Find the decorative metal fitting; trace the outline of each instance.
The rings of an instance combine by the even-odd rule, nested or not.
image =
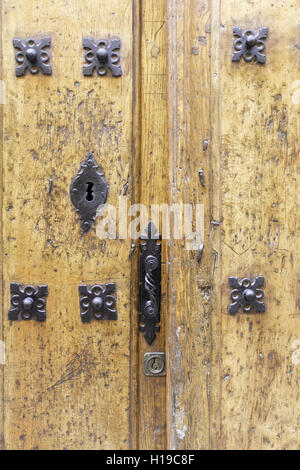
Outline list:
[[[149,352],[144,354],[144,375],[154,377],[154,376],[158,377],[165,376],[166,374],[166,364],[165,353],[163,352]]]
[[[234,27],[233,30],[233,35],[238,37],[234,42],[234,48],[236,52],[233,52],[232,57],[233,62],[240,61],[242,56],[246,62],[250,62],[254,59],[259,63],[264,64],[266,61],[266,56],[261,53],[265,48],[264,39],[267,39],[269,29],[266,27],[260,28],[257,34],[252,30],[248,29],[243,33],[242,28]]]
[[[204,249],[204,245],[203,241],[200,245],[197,255],[196,259],[197,259],[198,264],[200,265],[202,260]]]
[[[81,163],[81,169],[71,184],[70,191],[71,200],[80,216],[81,224],[83,231],[85,232],[89,231],[96,217],[97,208],[101,205],[105,203],[108,192],[108,186],[103,173],[98,171],[99,167],[94,158],[94,153],[89,153],[84,163]]]
[[[8,313],[8,319],[15,322],[20,317],[24,320],[30,320],[35,316],[36,320],[41,322],[46,320],[46,298],[48,295],[48,285],[38,285],[36,289],[33,285],[27,285],[23,286],[19,283],[10,283],[11,301],[11,307]]]
[[[161,239],[154,224],[150,222],[147,228],[147,234],[140,237],[143,242],[140,246],[140,309],[139,328],[144,334],[145,340],[150,346],[156,337],[156,332],[160,331],[160,326],[158,324],[160,321],[160,307],[161,285],[161,244],[157,241]]]
[[[204,187],[206,186],[205,181],[204,171],[201,167],[198,171],[200,182],[203,188]]]
[[[16,61],[20,65],[16,67],[16,76],[19,77],[25,75],[27,68],[31,74],[37,74],[41,70],[44,75],[52,75],[52,69],[51,65],[47,64],[50,58],[50,53],[43,48],[51,46],[51,38],[48,36],[41,38],[40,42],[36,42],[38,41],[33,38],[29,38],[23,42],[21,39],[15,38],[13,40],[13,47],[19,50],[15,53],[15,57]]]
[[[116,301],[115,296],[116,286],[114,283],[104,284],[105,285],[98,284],[90,286],[86,285],[79,285],[80,307],[80,314],[82,322],[89,322],[93,317],[97,320],[105,319],[110,320],[117,320]]]
[[[99,76],[103,76],[107,74],[108,68],[111,72],[113,77],[117,77],[122,75],[121,65],[117,65],[120,59],[120,54],[115,51],[120,49],[120,39],[101,39],[95,42],[93,38],[83,38],[83,46],[85,49],[89,49],[85,54],[85,59],[88,64],[83,65],[83,75],[88,76],[93,76],[95,68]]]
[[[245,313],[249,313],[253,310],[257,312],[265,312],[265,304],[261,301],[264,296],[264,292],[260,288],[264,286],[264,276],[258,276],[251,282],[250,278],[245,278],[239,281],[237,277],[230,277],[228,281],[229,281],[229,286],[233,288],[230,296],[234,303],[229,306],[229,313],[233,315],[238,312],[240,306]]]

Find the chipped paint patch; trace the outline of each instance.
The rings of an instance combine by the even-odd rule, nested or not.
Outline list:
[[[176,429],[176,434],[178,438],[182,440],[183,439],[184,439],[186,434],[187,428],[187,427],[185,424],[182,429]]]
[[[0,104],[6,104],[6,86],[5,82],[0,80]]]
[[[297,89],[293,92],[292,97],[292,102],[295,106],[296,105],[300,104],[300,80],[297,80],[293,82],[292,87],[293,89]]]
[[[294,349],[295,350],[292,355],[292,363],[295,365],[300,365],[300,340],[295,340],[292,344],[292,349]]]
[[[6,361],[6,354],[5,345],[4,341],[0,340],[0,363],[1,365],[5,365]]]

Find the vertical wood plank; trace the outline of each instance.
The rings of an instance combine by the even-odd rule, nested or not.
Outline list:
[[[69,196],[69,187],[87,153],[93,150],[109,185],[108,203],[116,206],[131,172],[132,106],[132,1],[111,0],[106,2],[82,1],[66,2],[62,0],[39,2],[35,0],[22,2],[22,8],[17,7],[16,2],[3,1],[3,73],[7,88],[7,103],[4,108],[3,127],[3,165],[4,191],[3,195],[4,265],[4,308],[1,312],[8,358],[4,367],[5,449],[126,449],[135,442],[129,444],[130,342],[130,240],[100,240],[95,229],[83,236]],[[107,77],[82,77],[83,56],[82,38],[86,36],[103,37],[111,35],[121,37],[121,62],[124,75],[118,79]],[[46,34],[51,34],[53,75],[49,77],[39,75],[16,78],[12,38]],[[41,325],[34,321],[9,323],[7,313],[10,303],[9,286],[11,281],[48,284],[47,321]],[[78,284],[83,282],[87,284],[113,282],[117,284],[118,322],[105,321],[82,324],[79,315]]]
[[[283,5],[263,4],[255,1],[245,5],[234,1],[211,1],[211,48],[208,61],[210,98],[205,102],[210,114],[209,121],[211,143],[208,147],[210,177],[206,195],[209,200],[204,236],[209,236],[209,260],[203,259],[209,286],[208,331],[202,344],[197,343],[203,332],[193,318],[201,318],[207,302],[198,299],[193,283],[197,275],[194,261],[188,264],[179,244],[170,247],[170,311],[168,323],[169,356],[168,399],[168,443],[173,448],[293,449],[298,447],[299,406],[298,400],[299,371],[295,362],[299,334],[298,315],[298,290],[299,243],[297,219],[299,215],[298,179],[299,129],[299,104],[298,95],[299,53],[296,21],[298,9],[293,2],[284,2],[285,15],[279,14]],[[193,34],[189,14],[198,26],[202,22],[190,2],[191,13],[183,3],[169,1],[169,35],[175,48],[169,51],[169,87],[170,161],[173,165],[170,180],[177,182],[172,189],[173,201],[194,194],[195,182],[189,180],[192,190],[184,192],[186,181],[178,176],[188,173],[193,139],[192,112],[202,117],[206,113],[199,106],[196,93],[190,98],[190,82],[195,66],[191,66],[189,55]],[[229,292],[228,277],[265,274],[267,312],[263,315],[244,315],[228,316]],[[261,67],[256,64],[232,64],[231,57],[233,40],[232,29],[235,25],[255,28],[270,26],[270,34],[267,42],[267,64]],[[206,396],[201,366],[209,361]],[[203,139],[204,127],[198,130],[197,143]],[[198,359],[197,373],[192,374],[195,355]],[[177,269],[174,258],[186,260]],[[186,332],[186,341],[180,336],[183,328]],[[209,347],[205,350],[205,341],[208,337]],[[203,77],[206,61],[204,66],[199,75]],[[191,309],[195,297],[195,308]],[[185,158],[180,160],[181,151]]]
[[[130,434],[129,438],[130,442],[130,449],[137,449],[139,446],[139,405],[138,388],[140,376],[139,371],[139,355],[138,351],[139,343],[138,318],[139,272],[139,255],[137,247],[137,240],[131,240],[131,251],[129,255],[131,262],[131,338],[130,354],[131,356],[130,381]],[[140,95],[140,62],[141,56],[140,52],[141,44],[141,5],[139,0],[133,0],[133,18],[132,25],[133,45],[132,56],[133,64],[132,115],[132,168],[131,172],[132,178],[131,203],[134,204],[140,200],[141,170],[141,141],[140,108],[141,104]]]
[[[0,188],[1,196],[3,193],[3,165],[2,161],[3,149],[3,108],[5,100],[5,90],[4,86],[3,77],[2,67],[0,64],[0,146],[1,150],[0,155],[0,171],[1,177],[0,184]],[[0,449],[2,450],[4,447],[4,403],[3,399],[4,393],[4,365],[3,363],[5,358],[3,356],[4,352],[2,348],[2,361],[1,358],[1,350],[0,353]],[[4,348],[3,323],[3,314],[2,316],[3,308],[3,264],[2,260],[3,243],[3,235],[2,212],[2,205],[0,202],[0,255],[1,259],[0,264],[1,293],[1,302],[0,325],[0,340],[1,342],[0,347]],[[2,19],[3,13],[1,4],[0,9],[0,57],[2,57]]]
[[[278,2],[254,0],[250,3],[227,0],[222,2],[221,15],[221,117],[222,215],[222,359],[221,384],[222,424],[221,447],[226,448],[249,449],[299,449],[299,425],[300,415],[299,392],[300,368],[293,361],[293,344],[300,338],[299,307],[299,208],[299,103],[295,94],[299,88],[299,4],[292,1]],[[266,313],[249,315],[240,312],[234,316],[228,316],[229,293],[228,276],[245,276],[265,275]],[[264,65],[231,62],[232,26],[259,28],[263,26],[269,27],[269,38],[265,41],[267,61]]]
[[[166,0],[148,0],[141,3],[140,18],[141,31],[140,82],[140,141],[141,163],[141,181],[140,202],[148,208],[150,216],[150,204],[162,204],[168,201],[167,188],[167,177],[166,170],[168,162],[167,119],[166,70]],[[139,449],[166,449],[166,444],[165,427],[166,429],[165,377],[146,377],[143,373],[143,358],[145,352],[156,351],[165,351],[165,323],[167,315],[166,286],[167,281],[166,258],[166,241],[162,242],[162,291],[161,314],[161,329],[151,346],[146,343],[142,333],[139,334]],[[141,227],[142,230],[147,227]]]
[[[212,304],[211,327],[211,360],[209,393],[210,409],[209,427],[210,437],[210,449],[220,449],[221,429],[221,387],[220,383],[221,367],[221,355],[222,337],[221,328],[222,324],[221,305],[221,291],[220,287],[221,283],[222,267],[222,242],[221,238],[222,228],[222,165],[220,159],[221,146],[220,135],[220,131],[222,115],[220,104],[221,100],[221,73],[220,50],[220,34],[222,26],[220,22],[221,1],[216,0],[211,1],[211,63],[210,86],[210,113],[211,137],[212,141],[211,148],[211,178],[210,182],[211,226],[210,234],[212,258],[210,267],[212,274]]]
[[[213,256],[210,239],[211,228],[210,185],[211,136],[210,125],[210,96],[211,2],[199,2],[193,0],[187,3],[180,0],[168,0],[168,63],[169,69],[168,96],[170,136],[169,185],[172,203],[193,205],[195,223],[196,204],[203,204],[203,218],[202,223],[204,236],[199,242],[197,250],[188,250],[188,239],[171,241],[169,248],[169,276],[168,283],[169,299],[168,332],[168,386],[167,393],[168,447],[175,449],[202,449],[210,447],[210,383],[211,357],[212,274]],[[203,256],[199,259],[199,250],[202,241],[204,245]],[[199,173],[200,168],[204,174],[204,182],[200,182]]]

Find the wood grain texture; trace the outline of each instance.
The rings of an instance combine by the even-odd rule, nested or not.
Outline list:
[[[270,2],[225,0],[202,4],[203,14],[199,2],[189,2],[190,12],[182,2],[170,1],[169,34],[175,47],[170,53],[169,105],[171,126],[170,159],[173,164],[173,197],[184,198],[186,172],[196,156],[202,164],[202,153],[193,149],[193,113],[198,113],[202,123],[197,131],[198,144],[207,137],[206,120],[209,113],[211,147],[209,152],[210,164],[209,194],[205,193],[204,202],[212,219],[218,223],[210,226],[206,218],[205,239],[209,235],[210,243],[201,270],[209,288],[205,297],[200,300],[201,286],[196,286],[197,272],[195,262],[176,269],[175,259],[185,260],[187,256],[179,245],[171,247],[172,267],[170,271],[170,308],[168,336],[169,345],[168,416],[168,446],[177,448],[286,449],[299,448],[299,368],[293,359],[299,337],[299,164],[299,28],[298,23],[299,9],[294,2]],[[228,277],[265,275],[265,298],[267,309],[265,314],[246,314],[228,315],[229,294]],[[270,32],[266,44],[267,63],[264,67],[253,63],[232,63],[233,26],[257,28],[268,25]],[[191,50],[196,38],[195,27],[201,27],[201,44],[210,43],[209,61],[206,54],[201,56],[201,48],[195,43],[194,54],[199,54],[203,61],[198,66],[198,84],[204,82],[210,69],[209,84],[202,89],[210,94],[205,111],[192,87],[192,74],[196,68]],[[211,20],[211,40],[204,30],[205,9]],[[189,184],[201,201],[196,180]],[[207,332],[201,324],[207,307]],[[194,297],[200,303],[191,309]],[[181,166],[180,153],[185,157]],[[205,394],[205,365],[207,377]],[[176,419],[180,424],[177,434]],[[187,335],[180,336],[183,329]]]
[[[222,448],[255,449],[299,449],[299,421],[300,417],[299,390],[300,368],[292,363],[293,343],[300,338],[299,283],[299,222],[300,218],[299,177],[299,105],[294,98],[295,84],[299,77],[300,52],[299,47],[299,4],[292,1],[244,2],[242,11],[240,1],[223,1],[220,16],[221,33],[220,66],[221,151],[219,164],[222,169],[222,224],[221,228],[222,246],[222,310],[221,387],[220,404],[222,411],[221,444]],[[229,316],[226,311],[229,300],[228,277],[232,275],[265,275],[265,298],[267,310],[265,314]],[[256,30],[264,25],[270,28],[266,46],[267,63],[264,67],[254,64],[232,63],[228,52],[232,45],[232,28],[235,24],[245,29],[249,24]]]
[[[9,449],[105,449],[129,447],[130,330],[130,240],[99,240],[94,229],[83,236],[69,196],[69,187],[87,153],[93,151],[109,185],[108,203],[116,205],[131,172],[132,102],[132,0],[101,2],[80,0],[66,3],[62,0],[39,2],[34,0],[22,2],[22,8],[10,1],[2,1],[3,32],[3,72],[7,90],[7,103],[3,108],[3,162],[4,300],[2,314],[7,355],[4,371],[4,448]],[[108,77],[82,77],[83,56],[82,38],[86,36],[111,36],[121,37],[121,62],[124,75],[116,80]],[[53,71],[52,77],[28,75],[16,80],[12,37],[40,36],[46,33],[52,36],[51,50]],[[10,304],[9,286],[11,281],[48,284],[47,321],[42,325],[34,321],[9,323],[6,315]],[[78,285],[84,281],[89,284],[97,282],[117,282],[118,321],[81,323],[79,315]]]
[[[0,65],[0,133],[0,171],[1,177],[0,184],[1,192],[2,194],[3,182],[2,178],[3,172],[3,166],[2,162],[3,148],[3,108],[5,100],[5,92],[3,78],[3,70]],[[3,398],[4,394],[4,367],[5,357],[3,357],[3,352],[4,353],[2,348],[2,360],[0,359],[0,449],[2,450],[4,447],[4,402]],[[2,212],[2,203],[0,203],[0,219],[1,223],[0,228],[0,255],[1,259],[0,264],[1,293],[1,302],[0,325],[0,341],[2,341],[0,347],[4,348],[3,335],[3,329],[4,319],[2,314],[3,308],[3,265],[2,261],[3,251],[3,235]],[[2,57],[2,39],[0,34],[0,57]],[[2,32],[2,13],[0,13],[0,29]],[[1,350],[0,355],[1,357]]]
[[[210,448],[215,449],[219,449],[222,429],[221,424],[220,384],[221,366],[221,349],[222,339],[221,328],[222,324],[221,305],[221,291],[220,286],[222,282],[222,241],[221,237],[222,205],[221,191],[222,183],[222,167],[220,164],[220,123],[222,118],[220,103],[221,96],[220,89],[221,68],[220,55],[220,42],[221,38],[220,31],[220,12],[221,2],[212,1],[211,6],[211,66],[210,89],[210,111],[211,133],[211,151],[210,194],[211,214],[212,220],[216,220],[217,224],[212,226],[210,235],[211,245],[211,251],[214,258],[213,266],[211,266],[212,278],[212,304],[211,327],[211,362],[209,388],[210,414],[209,428],[210,438]]]
[[[140,124],[141,179],[140,201],[148,210],[149,218],[151,204],[162,204],[168,202],[167,186],[168,182],[166,170],[168,163],[167,117],[166,72],[167,55],[166,50],[166,0],[148,0],[141,3],[140,12]],[[166,449],[166,443],[166,410],[165,377],[145,377],[143,373],[143,358],[145,352],[156,351],[165,351],[165,323],[167,316],[167,309],[166,288],[167,272],[166,267],[167,241],[162,242],[162,291],[161,314],[161,330],[150,347],[146,342],[141,332],[139,338],[139,449]],[[142,229],[146,228],[147,221],[143,221]]]
[[[198,250],[188,250],[188,239],[171,241],[169,248],[169,275],[168,280],[169,302],[168,329],[168,388],[167,393],[168,447],[176,449],[208,448],[210,444],[209,429],[209,385],[211,341],[211,298],[212,292],[211,269],[213,261],[210,244],[210,224],[211,220],[209,192],[210,182],[211,141],[210,126],[210,4],[191,0],[188,5],[184,1],[170,0],[168,4],[168,86],[168,101],[170,134],[169,185],[172,203],[193,205],[194,217],[196,204],[202,204],[204,209],[204,237],[199,240]],[[197,261],[201,242],[205,245],[202,258]],[[204,186],[200,183],[199,168],[204,172]]]
[[[299,197],[299,6],[293,1],[199,0],[112,0],[99,3],[95,0],[49,1],[24,0],[21,9],[16,2],[5,0],[2,4],[1,78],[6,88],[6,104],[0,106],[2,198],[1,205],[1,233],[2,305],[0,335],[6,345],[6,363],[0,366],[0,448],[9,449],[299,449],[299,363],[297,352],[300,342]],[[83,236],[69,196],[69,186],[89,151],[93,151],[109,185],[108,203],[116,205],[126,186],[129,201],[150,207],[152,203],[204,204],[204,251],[200,264],[197,251],[186,250],[186,240],[163,241],[161,331],[150,347],[138,331],[138,248],[130,258],[131,240],[100,240],[95,229]],[[82,77],[83,36],[110,36],[121,37],[122,78]],[[78,283],[117,282],[118,322],[81,323],[79,315]],[[16,78],[12,38],[50,34],[53,75]],[[6,318],[10,303],[9,287],[11,282],[48,283],[47,321],[10,323]],[[229,293],[228,276],[265,276],[265,314],[228,316]],[[232,63],[233,26],[271,29],[266,44],[267,64]],[[151,378],[143,375],[144,352],[167,351],[167,378]],[[205,186],[200,185],[199,168],[204,170]]]
[[[137,449],[139,445],[139,408],[138,389],[140,377],[139,354],[138,355],[139,341],[138,319],[139,311],[138,301],[139,289],[139,255],[137,247],[137,240],[131,240],[131,251],[129,255],[131,262],[131,303],[130,307],[131,311],[130,317],[131,325],[130,366],[130,419],[129,440],[131,449]],[[141,174],[141,157],[140,147],[141,143],[140,126],[140,58],[140,43],[141,39],[140,34],[140,20],[141,16],[139,0],[134,0],[132,14],[133,15],[132,26],[133,45],[132,54],[132,71],[133,75],[132,90],[132,142],[131,151],[132,155],[131,176],[132,180],[131,191],[131,200],[132,204],[140,200]]]

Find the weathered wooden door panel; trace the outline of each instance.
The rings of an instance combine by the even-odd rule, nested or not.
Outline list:
[[[211,35],[211,3],[192,0],[187,9],[184,1],[168,1],[168,42],[173,45],[168,50],[168,61],[169,67],[168,80],[170,143],[170,200],[175,204],[203,204],[203,253],[199,256],[200,242],[197,251],[187,249],[188,240],[177,240],[169,245],[169,272],[168,295],[169,300],[168,325],[168,347],[167,416],[168,444],[170,448],[210,448],[209,430],[211,390],[209,384],[211,345],[211,314],[212,278],[211,270],[215,263],[214,256],[210,249],[211,221],[212,217],[209,192],[210,166],[213,156],[211,146],[212,139],[210,106],[211,68],[210,54],[212,50]],[[200,182],[199,173],[200,168],[204,175],[204,185]]]
[[[1,81],[2,183],[1,219],[2,277],[2,312],[0,330],[7,357],[0,342],[1,444],[4,449],[231,449],[290,449],[299,447],[299,294],[299,88],[299,6],[294,2],[212,0],[78,1],[25,1],[19,6],[16,2],[2,1]],[[151,204],[203,204],[203,252],[187,249],[187,240],[162,240],[161,330],[150,347],[138,329],[138,249],[132,252],[131,239],[102,239],[96,226],[84,235],[70,198],[70,184],[89,152],[93,152],[109,186],[107,202],[117,208],[120,195],[127,195],[129,203],[142,203],[150,212]],[[122,77],[83,77],[83,37],[120,37]],[[48,284],[47,322],[8,322],[11,282]],[[79,284],[116,282],[118,320],[81,323],[78,290]],[[16,79],[12,37],[39,37],[50,34],[52,76],[28,74]],[[228,315],[230,289],[228,277],[264,276],[266,313]],[[233,26],[256,29],[267,26],[266,64],[232,62]],[[143,371],[144,352],[165,350],[167,357],[167,377],[145,377]]]
[[[203,201],[209,220],[205,219],[204,250],[201,266],[197,266],[192,254],[185,253],[180,244],[171,248],[172,258],[183,259],[185,263],[172,263],[170,268],[169,358],[168,416],[169,424],[169,445],[180,448],[287,449],[299,448],[299,367],[296,352],[300,336],[299,311],[299,26],[299,5],[291,1],[271,2],[223,0],[200,3],[170,1],[169,19],[172,44],[169,76],[172,150],[170,155],[175,183],[172,194],[177,198],[191,198],[190,181],[199,201]],[[266,312],[262,314],[247,314],[240,312],[233,316],[228,315],[229,295],[228,276],[242,277],[264,275]],[[232,30],[234,26],[257,29],[265,26],[270,28],[265,50],[267,59],[266,65],[244,62],[232,63],[233,40]],[[205,188],[201,188],[196,173],[201,166],[209,176]]]
[[[222,422],[221,446],[228,448],[247,448],[284,449],[299,448],[300,407],[298,394],[300,374],[299,366],[293,363],[293,342],[300,339],[299,294],[299,225],[300,209],[299,186],[299,105],[292,99],[299,74],[299,14],[299,4],[289,0],[278,4],[271,2],[245,4],[243,14],[237,15],[238,2],[224,2],[220,12],[221,25],[237,24],[245,29],[250,19],[255,27],[268,26],[270,30],[266,45],[267,62],[265,66],[245,67],[241,64],[231,64],[227,59],[226,46],[230,46],[232,39],[229,31],[221,35],[220,62],[220,106],[221,110],[220,157],[222,164],[222,276],[222,312],[226,312],[227,298],[227,280],[230,275],[265,275],[265,293],[267,309],[265,314],[250,315],[242,314],[237,317],[223,316],[221,332],[222,340],[221,392]]]
[[[139,8],[140,52],[139,76],[140,110],[140,172],[141,176],[140,193],[140,202],[146,207],[149,214],[152,205],[168,203],[168,178],[166,172],[168,164],[168,132],[167,109],[167,82],[166,78],[167,62],[167,33],[166,24],[167,12],[165,0],[150,0],[141,3]],[[138,354],[140,364],[139,371],[139,414],[138,418],[139,444],[140,449],[163,449],[167,448],[166,433],[166,377],[145,377],[142,370],[144,353],[152,351],[165,351],[165,324],[168,313],[167,294],[167,245],[163,241],[162,248],[162,270],[161,315],[160,330],[154,342],[149,346],[140,332]]]
[[[131,168],[132,36],[132,1],[41,1],[35,1],[2,2],[2,78],[6,87],[6,104],[2,106],[3,150],[3,293],[2,315],[3,333],[6,349],[6,363],[3,367],[4,419],[4,447],[8,449],[49,448],[129,448],[129,444],[130,330],[130,241],[100,240],[94,228],[84,235],[69,196],[70,185],[87,154],[93,151],[109,186],[108,203],[116,205],[123,186],[129,178]],[[85,36],[99,38],[112,36],[121,38],[122,79],[95,76],[85,78],[82,73],[83,55],[82,41]],[[12,37],[27,38],[33,36],[38,38],[46,34],[52,36],[51,52],[52,76],[28,75],[16,79]],[[32,321],[8,322],[7,316],[10,300],[10,285],[12,281],[28,284],[48,284],[47,321],[43,323]],[[79,313],[78,285],[83,282],[88,284],[116,282],[118,321],[94,321],[82,324]]]

